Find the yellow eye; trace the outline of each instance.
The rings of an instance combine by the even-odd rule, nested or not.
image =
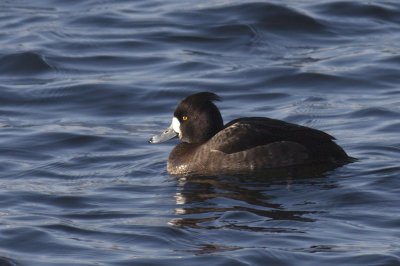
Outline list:
[[[185,121],[189,120],[188,119],[188,117],[186,116],[182,116],[182,120]]]

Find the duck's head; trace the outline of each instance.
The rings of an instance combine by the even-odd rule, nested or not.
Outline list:
[[[218,109],[212,101],[219,101],[220,97],[214,93],[208,92],[200,92],[187,97],[180,102],[175,110],[171,125],[161,134],[153,136],[149,141],[151,143],[160,143],[178,136],[182,142],[193,143],[202,143],[208,140],[223,128],[223,122],[222,117]]]

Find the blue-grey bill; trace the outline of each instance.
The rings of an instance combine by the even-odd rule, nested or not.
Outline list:
[[[178,133],[175,132],[171,125],[170,127],[165,130],[165,131],[158,135],[152,136],[149,141],[149,142],[153,144],[157,143],[161,143],[176,137],[178,136]]]

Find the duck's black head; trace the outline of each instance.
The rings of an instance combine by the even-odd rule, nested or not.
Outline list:
[[[214,93],[208,92],[200,92],[187,97],[180,102],[175,110],[171,126],[159,136],[153,136],[150,140],[151,143],[157,143],[162,142],[177,136],[184,142],[191,143],[201,143],[208,140],[223,128],[223,122],[222,117],[218,109],[212,101],[219,101],[220,97]]]

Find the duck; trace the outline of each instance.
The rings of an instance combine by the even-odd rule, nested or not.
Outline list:
[[[152,136],[149,141],[152,144],[161,143],[174,138],[179,138],[180,142],[172,149],[167,162],[167,171],[172,175],[183,176],[198,175],[236,175],[249,174],[270,169],[279,169],[298,166],[325,164],[343,165],[353,160],[335,141],[334,137],[323,131],[300,125],[266,117],[244,117],[233,120],[224,125],[221,113],[214,102],[222,100],[218,95],[212,92],[200,92],[188,96],[179,103],[174,111],[172,121],[169,127],[160,134]]]

